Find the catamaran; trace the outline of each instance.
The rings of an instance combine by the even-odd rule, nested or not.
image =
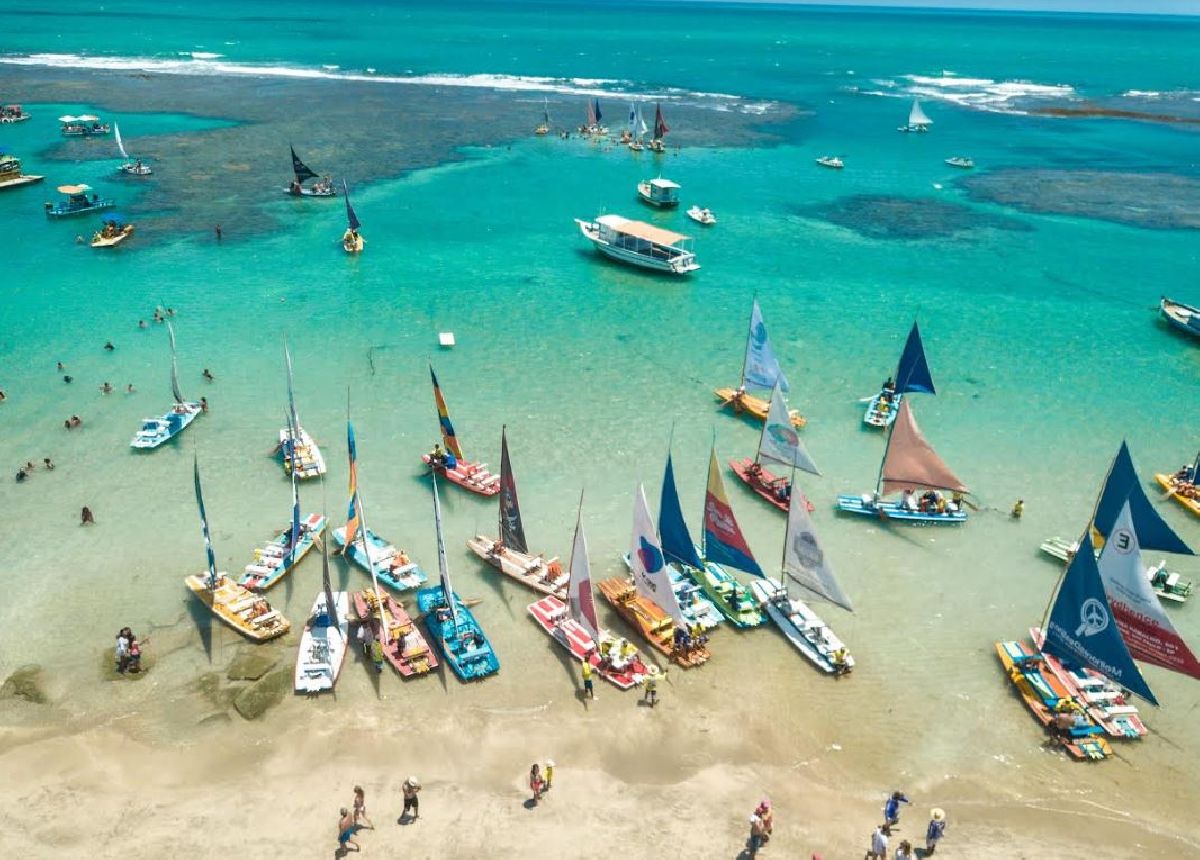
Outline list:
[[[0,153],[0,191],[40,182],[44,179],[44,175],[28,175],[23,173],[22,163],[19,158],[8,154]]]
[[[911,409],[910,400],[901,401],[897,419],[890,428],[875,491],[858,495],[841,494],[837,498],[836,506],[839,511],[905,522],[944,525],[961,524],[967,520],[964,497],[969,491],[938,455],[922,434]],[[900,501],[888,501],[881,498],[881,494],[889,494],[898,491],[903,492]],[[916,488],[927,490],[919,499],[915,493]],[[953,492],[953,497],[947,501],[943,492]]]
[[[282,455],[282,463],[286,474],[294,474],[301,480],[323,475],[326,470],[326,465],[319,447],[300,423],[296,409],[293,388],[293,367],[289,349],[284,342],[288,400],[287,425],[280,429],[278,448]]]
[[[116,123],[113,124],[114,136],[120,156],[127,161],[119,167],[119,171],[129,175],[140,176],[144,176],[151,175],[152,169],[143,163],[141,158],[131,160],[125,148],[118,126]]]
[[[444,452],[440,445],[436,445],[431,453],[422,455],[422,460],[436,474],[441,474],[452,483],[477,494],[491,496],[500,492],[500,477],[489,472],[485,463],[470,463],[464,456],[448,414],[448,410],[435,373],[430,364],[430,371],[440,430],[445,447]]]
[[[705,525],[702,544],[698,548],[692,539],[683,516],[673,472],[672,460],[669,453],[664,473],[659,514],[659,533],[661,544],[672,578],[686,576],[719,611],[721,616],[740,629],[762,625],[764,619],[750,590],[726,570],[725,566],[746,570],[746,558],[731,552],[716,537],[710,542],[709,516],[718,504],[728,509],[733,528],[737,528],[719,472],[716,468],[715,454],[711,453],[703,514]],[[688,597],[694,603],[700,603],[695,595]]]
[[[348,253],[353,254],[362,253],[365,241],[360,232],[361,225],[351,204],[347,186],[345,180],[343,180],[344,195],[348,226],[342,238],[342,247]]]
[[[581,662],[587,660],[601,676],[621,689],[628,689],[640,683],[648,675],[657,673],[657,667],[643,663],[635,646],[623,638],[619,639],[599,626],[593,597],[586,539],[581,520],[582,499],[581,495],[570,564],[568,603],[551,594],[527,606],[528,611],[542,629]]]
[[[930,371],[924,351],[917,323],[914,321],[898,363],[895,378],[889,377],[883,384],[879,393],[869,400],[863,419],[864,424],[878,428],[886,428],[894,422],[904,394],[917,392],[936,394]]]
[[[657,208],[676,208],[679,204],[678,190],[682,187],[670,179],[656,178],[639,182],[637,186],[637,195],[642,202]]]
[[[294,674],[294,688],[297,692],[314,693],[333,689],[342,668],[348,648],[349,626],[349,603],[347,593],[343,591],[334,592],[331,583],[329,564],[328,542],[322,542],[322,589],[317,595],[301,638]]]
[[[701,665],[710,658],[705,637],[696,638],[692,635],[675,593],[647,504],[643,486],[639,484],[635,493],[631,558],[631,581],[615,577],[602,581],[599,585],[602,594],[619,615],[645,638],[655,648],[685,668]]]
[[[143,419],[142,424],[131,442],[131,447],[142,449],[152,449],[158,447],[187,428],[202,410],[202,405],[198,402],[185,400],[180,390],[178,379],[175,338],[172,324],[168,319],[167,323],[171,352],[171,371],[170,378],[174,404],[170,411],[159,417]]]
[[[653,136],[648,146],[653,152],[662,153],[666,150],[664,139],[667,134],[670,130],[664,119],[661,107],[661,103],[656,103],[655,119],[654,123]]]
[[[547,559],[542,555],[533,555],[529,553],[522,522],[515,480],[509,456],[506,437],[506,428],[502,427],[501,467],[499,485],[499,507],[498,538],[478,534],[467,541],[467,546],[479,557],[502,573],[533,589],[556,597],[561,601],[566,600],[569,575],[565,574],[557,557]]]
[[[343,553],[357,565],[370,573],[373,581],[380,581],[397,592],[415,588],[427,581],[427,576],[417,563],[413,562],[402,549],[398,549],[367,528],[362,513],[363,509],[361,497],[357,484],[357,458],[355,436],[352,423],[347,420],[347,440],[349,463],[349,500],[346,526],[333,530],[333,537]]]
[[[602,254],[612,259],[635,266],[678,275],[684,275],[699,269],[690,237],[643,222],[628,219],[616,214],[599,215],[594,221],[575,220],[583,236]]]
[[[535,129],[535,134],[539,136],[543,136],[549,133],[550,129],[550,117],[548,109],[548,98],[544,96],[544,101],[543,116],[542,120]]]
[[[427,624],[433,637],[455,674],[463,681],[477,680],[496,673],[500,670],[499,660],[481,627],[451,585],[442,529],[441,513],[436,474],[432,478],[433,499],[440,579],[440,585],[420,589],[417,593],[417,603],[420,611],[425,614]]]
[[[810,514],[797,493],[792,497],[783,547],[782,570],[779,580],[763,575],[752,583],[751,588],[771,618],[792,645],[825,674],[842,675],[851,671],[856,663],[845,645],[807,604],[790,593],[790,584],[798,586],[806,592],[852,611],[852,605],[837,580],[830,562],[820,544]],[[714,528],[718,527],[722,520],[719,514],[713,517]],[[742,540],[742,552],[749,554],[749,549]]]
[[[291,477],[292,503],[292,517],[290,523],[281,534],[254,553],[255,561],[246,566],[238,584],[252,591],[264,591],[278,582],[295,568],[323,534],[328,519],[322,514],[312,513],[305,519],[301,519],[297,480],[294,472]]]
[[[758,302],[754,298],[752,308],[740,382],[737,388],[726,387],[715,389],[714,394],[723,407],[730,406],[736,414],[746,413],[761,421],[766,421],[769,411],[769,402],[749,394],[748,390],[771,391],[777,383],[785,394],[790,388],[771,345]],[[798,428],[803,427],[806,421],[797,410],[788,410],[790,424]]]
[[[295,152],[294,147],[290,147],[294,177],[291,183],[283,189],[284,193],[293,196],[316,197],[336,197],[336,191],[329,177],[319,178],[317,173],[313,171],[299,159]],[[319,180],[311,186],[303,186],[304,181],[315,178]]]
[[[84,184],[60,185],[56,190],[67,198],[56,204],[48,202],[44,203],[44,210],[47,217],[52,218],[58,218],[69,217],[112,208],[116,203],[111,199],[102,199],[94,194],[89,197],[88,192],[92,190],[90,186]]]
[[[764,461],[771,461],[798,468],[815,475],[820,474],[790,421],[778,378],[773,389],[767,418],[764,422],[759,445],[754,459],[730,460],[729,464],[734,473],[761,498],[785,513],[789,508],[792,493],[795,488],[786,476],[777,476],[763,465]],[[814,509],[811,502],[804,496],[803,501],[810,512]]]
[[[928,132],[929,128],[932,124],[932,120],[926,115],[922,108],[918,99],[914,99],[910,111],[907,124],[899,127],[898,130],[902,132],[917,132],[921,133]]]
[[[240,633],[256,641],[265,641],[286,634],[290,629],[290,624],[279,611],[272,609],[266,599],[247,590],[225,574],[217,572],[201,487],[198,460],[194,456],[194,493],[200,516],[208,566],[207,573],[191,575],[185,578],[185,585],[221,620]]]

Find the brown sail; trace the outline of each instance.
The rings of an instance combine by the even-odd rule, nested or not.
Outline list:
[[[882,472],[882,486],[885,494],[907,489],[926,489],[968,492],[966,487],[937,454],[922,434],[911,411],[908,398],[902,398],[885,455]]]

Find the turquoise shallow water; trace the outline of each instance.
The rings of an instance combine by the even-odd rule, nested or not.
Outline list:
[[[924,734],[901,756],[914,768],[933,760],[1013,777],[1004,764],[1037,762],[1035,732],[995,671],[991,640],[1020,634],[1039,619],[1056,567],[1037,557],[1037,542],[1049,535],[1075,536],[1082,527],[1109,459],[1126,437],[1144,477],[1193,456],[1197,350],[1154,321],[1161,292],[1189,301],[1197,272],[1195,233],[1138,229],[1089,219],[1034,215],[968,200],[941,159],[970,153],[979,167],[1104,166],[1107,170],[1192,172],[1195,136],[1185,130],[1120,122],[1075,123],[962,107],[933,97],[934,132],[902,137],[905,101],[848,92],[846,69],[903,82],[903,76],[953,68],[961,76],[1067,84],[1119,97],[1125,90],[1186,85],[1182,42],[1194,24],[1071,22],[1082,35],[1060,52],[1062,19],[977,19],[692,10],[686,37],[664,47],[654,23],[680,20],[652,7],[643,29],[619,30],[620,48],[577,6],[536,7],[537,16],[569,16],[589,35],[574,54],[550,45],[530,11],[504,16],[513,38],[467,54],[467,23],[430,9],[373,13],[378,29],[308,42],[326,19],[291,24],[286,39],[246,12],[225,38],[237,43],[215,48],[220,5],[202,15],[141,20],[134,33],[98,27],[82,12],[66,18],[24,17],[8,49],[157,57],[203,47],[233,59],[315,69],[324,61],[381,70],[629,78],[646,85],[798,101],[813,115],[790,125],[783,145],[763,149],[687,148],[658,161],[580,141],[520,140],[466,151],[466,160],[355,190],[368,252],[349,260],[335,244],[344,224],[341,202],[279,200],[268,205],[284,226],[276,234],[217,243],[208,235],[136,239],[115,255],[72,244],[90,225],[46,223],[39,210],[55,183],[82,179],[128,204],[136,191],[108,176],[115,160],[83,161],[69,169],[38,156],[55,138],[54,116],[89,106],[67,102],[29,106],[36,119],[0,130],[0,142],[26,156],[26,171],[51,173],[46,184],[0,197],[0,228],[8,244],[0,310],[0,668],[36,660],[79,678],[90,673],[95,645],[123,624],[192,625],[180,579],[204,563],[190,487],[190,456],[199,456],[219,564],[237,572],[288,514],[287,482],[270,456],[285,403],[281,340],[286,336],[295,354],[299,407],[305,426],[324,444],[330,518],[344,511],[346,390],[358,434],[361,483],[372,528],[436,568],[428,490],[416,458],[436,440],[426,362],[433,359],[468,456],[497,464],[500,426],[506,422],[531,544],[566,555],[581,488],[596,574],[616,574],[628,538],[630,502],[637,481],[655,498],[668,438],[672,436],[683,505],[695,525],[710,441],[724,458],[751,453],[757,428],[716,411],[711,389],[736,382],[750,298],[757,296],[793,386],[792,400],[811,420],[803,434],[824,475],[805,482],[819,528],[858,611],[825,613],[857,655],[856,685],[816,680],[776,642],[742,636],[715,643],[731,653],[708,677],[737,683],[736,667],[760,652],[771,677],[820,694],[831,708],[859,707],[880,697],[913,702],[895,725],[916,729],[967,699],[978,704],[941,735]],[[870,488],[882,438],[860,430],[859,399],[892,369],[912,319],[919,317],[939,395],[917,398],[916,411],[928,437],[987,509],[961,531],[889,530],[835,517],[835,493]],[[633,184],[661,170],[721,223],[695,236],[703,269],[688,281],[661,280],[596,259],[578,237],[574,219],[606,209],[694,232],[683,214],[640,212]],[[505,661],[547,660],[544,641],[522,617],[523,600],[484,577],[461,543],[477,529],[493,529],[494,507],[449,487],[443,494],[451,562],[463,592],[486,600],[477,611]],[[177,444],[145,456],[127,449],[138,419],[168,405],[167,345],[163,327],[138,330],[160,300],[178,311],[176,322],[184,393],[213,404]],[[1186,679],[1147,669],[1164,705],[1150,725],[1194,756],[1197,687]],[[952,204],[936,215],[948,233],[881,239],[898,223],[852,209],[848,221],[827,215],[859,195],[917,201],[908,218],[930,217],[924,200]],[[783,518],[730,483],[736,513],[766,567],[777,559]],[[277,596],[296,624],[313,598],[320,567],[310,561]],[[211,125],[182,115],[112,116],[140,136]],[[387,67],[381,59],[390,26],[436,34]],[[82,613],[100,633],[61,643],[54,619]],[[1149,766],[1166,766],[1178,749],[1151,739],[1130,755]],[[59,466],[16,486],[10,473],[25,460],[51,455]],[[817,55],[791,42],[779,66],[763,45],[783,35],[821,43]],[[1185,636],[1200,642],[1200,615],[1190,606],[1172,614]],[[835,151],[847,160],[842,173],[817,169],[813,157]],[[1169,505],[1167,518],[1194,542],[1198,525]],[[510,674],[488,682],[518,701],[526,694]],[[698,65],[696,42],[721,56],[720,72]],[[91,505],[100,524],[76,527],[79,506]],[[1023,523],[1002,512],[1022,496],[1028,505]],[[454,351],[438,351],[438,330],[455,330]],[[86,425],[67,434],[61,419],[77,412]],[[319,487],[305,486],[307,508],[322,504]],[[71,387],[59,381],[58,360],[76,377]],[[1185,575],[1200,576],[1200,563],[1181,560]],[[105,398],[96,387],[107,379],[119,389]],[[101,694],[84,690],[80,700],[101,706]],[[205,663],[198,642],[188,666]]]

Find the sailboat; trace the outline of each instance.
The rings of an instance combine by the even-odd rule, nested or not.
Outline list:
[[[592,98],[587,101],[585,124],[579,129],[579,133],[585,135],[604,136],[608,134],[608,129],[601,124],[602,114],[598,99]]]
[[[436,473],[432,481],[433,499],[440,579],[440,585],[420,589],[417,593],[417,603],[435,640],[455,674],[463,681],[477,680],[499,672],[500,663],[481,627],[451,585],[443,535]]]
[[[436,474],[441,474],[452,483],[481,495],[492,496],[500,492],[500,478],[489,472],[485,463],[472,463],[466,460],[452,424],[435,372],[430,365],[430,371],[440,430],[445,446],[444,452],[439,444],[428,454],[422,455],[422,460]]]
[[[818,615],[803,601],[792,595],[790,586],[798,586],[808,593],[851,611],[853,607],[837,580],[830,562],[820,544],[810,514],[797,493],[791,499],[782,555],[782,571],[779,579],[763,576],[752,583],[751,589],[763,605],[771,619],[795,648],[823,672],[835,675],[847,674],[856,663],[844,644]]]
[[[714,394],[723,406],[730,406],[736,414],[747,413],[761,421],[766,420],[769,410],[769,402],[749,394],[748,390],[771,391],[778,382],[784,394],[790,389],[770,342],[759,305],[756,298],[752,304],[746,348],[740,382],[736,389],[728,387],[715,389]],[[803,427],[806,421],[797,410],[788,410],[790,423],[797,428]]]
[[[599,626],[592,590],[586,539],[581,520],[582,499],[581,495],[570,563],[568,603],[555,596],[548,595],[529,605],[528,610],[539,626],[557,642],[568,650],[576,660],[589,662],[600,676],[624,690],[637,685],[648,675],[657,673],[657,667],[644,665],[635,646],[623,638],[619,639]]]
[[[600,592],[621,617],[635,629],[655,648],[685,668],[702,665],[710,656],[703,636],[699,641],[692,637],[670,580],[662,550],[655,533],[643,486],[639,484],[635,493],[631,558],[632,581],[616,577],[599,582]]]
[[[319,447],[299,422],[293,390],[293,364],[286,341],[284,345],[288,399],[287,426],[280,429],[278,448],[282,455],[282,462],[286,474],[294,474],[301,480],[323,475],[326,470],[326,465]]]
[[[655,119],[654,123],[653,136],[649,146],[651,150],[657,153],[665,152],[665,144],[663,140],[670,129],[666,123],[661,108],[661,103],[656,103]]]
[[[297,692],[314,693],[333,689],[343,666],[349,643],[349,602],[347,593],[343,591],[333,592],[330,576],[328,542],[322,542],[322,588],[315,599],[300,641],[294,673],[294,688]]]
[[[932,121],[924,112],[918,99],[914,98],[910,111],[907,124],[899,127],[898,130],[902,132],[917,132],[922,133],[927,132],[932,124]]]
[[[502,436],[498,526],[498,538],[478,534],[467,541],[467,545],[475,554],[507,576],[533,589],[556,597],[561,601],[566,600],[569,576],[563,573],[558,557],[548,559],[541,555],[533,555],[529,553],[522,522],[515,480],[509,456],[506,435],[506,428],[502,426]]]
[[[550,118],[548,110],[548,98],[544,96],[544,103],[543,116],[542,120],[535,129],[535,134],[540,136],[548,134],[550,127]]]
[[[345,180],[343,180],[344,195],[348,226],[342,238],[342,246],[346,252],[351,254],[362,253],[365,241],[360,232],[361,225],[351,204]]]
[[[141,449],[155,449],[187,428],[202,410],[201,402],[186,401],[181,393],[178,378],[175,337],[172,324],[168,319],[167,324],[171,351],[171,370],[170,379],[174,404],[171,410],[159,417],[142,419],[142,424],[131,442],[131,447]]]
[[[1183,465],[1178,471],[1172,474],[1158,473],[1154,475],[1156,481],[1170,497],[1196,516],[1200,516],[1200,452],[1192,463]],[[1196,318],[1200,325],[1200,315]]]
[[[303,162],[298,157],[293,147],[290,147],[294,178],[290,184],[282,190],[290,196],[317,197],[336,197],[336,192],[329,177],[319,178],[317,173],[312,170]],[[303,183],[310,179],[319,179],[315,184],[306,187]]]
[[[284,635],[290,630],[290,624],[279,611],[272,609],[266,599],[247,590],[224,573],[217,573],[209,526],[204,505],[197,457],[194,457],[194,493],[200,517],[207,562],[206,573],[189,575],[185,579],[185,585],[222,621],[240,633],[255,641],[264,641]]]
[[[129,156],[124,146],[118,125],[113,123],[114,135],[118,150],[121,156],[127,161],[119,167],[119,171],[129,175],[142,176],[151,175],[152,169],[148,166],[143,164],[140,158],[135,159],[131,161]]]
[[[737,528],[716,463],[715,450],[711,452],[704,509],[705,527],[703,544],[699,548],[692,540],[683,516],[676,486],[670,453],[665,467],[659,513],[659,532],[663,552],[673,576],[678,568],[735,627],[746,628],[762,625],[764,618],[750,590],[729,573],[716,558],[733,567],[748,569],[750,565],[743,567],[741,558],[722,552],[723,546],[712,545],[713,556],[708,555],[710,545],[707,524],[710,511],[715,511],[714,504],[728,511],[729,522]],[[756,565],[749,572],[757,572]]]
[[[895,420],[903,394],[916,392],[936,394],[920,335],[918,325],[914,322],[907,339],[897,367],[895,378],[889,377],[883,384],[879,393],[870,399],[862,421],[867,425],[879,428],[889,427]]]
[[[634,151],[643,151],[645,147],[643,142],[643,138],[648,129],[647,125],[642,114],[641,104],[637,103],[634,107],[631,115],[629,148]]]
[[[292,521],[278,536],[263,547],[254,551],[254,562],[247,565],[238,583],[251,591],[264,591],[277,583],[297,566],[324,532],[328,520],[323,514],[313,513],[301,521],[300,506],[296,473],[291,474],[292,506]]]
[[[362,516],[362,502],[357,483],[357,459],[355,435],[352,423],[347,420],[347,440],[349,463],[349,500],[346,526],[333,530],[333,538],[343,554],[361,568],[371,573],[373,581],[377,579],[393,590],[400,592],[416,587],[427,581],[427,576],[417,563],[413,562],[402,549],[397,548],[367,528]]]
[[[922,434],[911,409],[910,400],[901,401],[897,418],[890,429],[874,493],[837,496],[836,508],[841,511],[899,521],[946,525],[960,524],[968,520],[963,497],[969,491],[938,455]],[[880,495],[903,491],[900,501],[884,501]],[[949,502],[942,495],[943,491],[954,493]],[[915,489],[927,490],[918,500]]]
[[[780,510],[787,512],[794,487],[786,476],[777,476],[762,465],[766,460],[793,467],[815,475],[820,473],[789,420],[778,379],[772,391],[767,419],[764,423],[759,445],[754,459],[730,460],[729,464],[734,473],[760,497]],[[803,501],[809,511],[814,510],[811,501],[802,496]]]

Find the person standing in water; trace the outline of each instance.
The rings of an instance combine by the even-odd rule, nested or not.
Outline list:
[[[83,505],[81,512],[81,525],[95,524],[94,517],[89,507]]]

